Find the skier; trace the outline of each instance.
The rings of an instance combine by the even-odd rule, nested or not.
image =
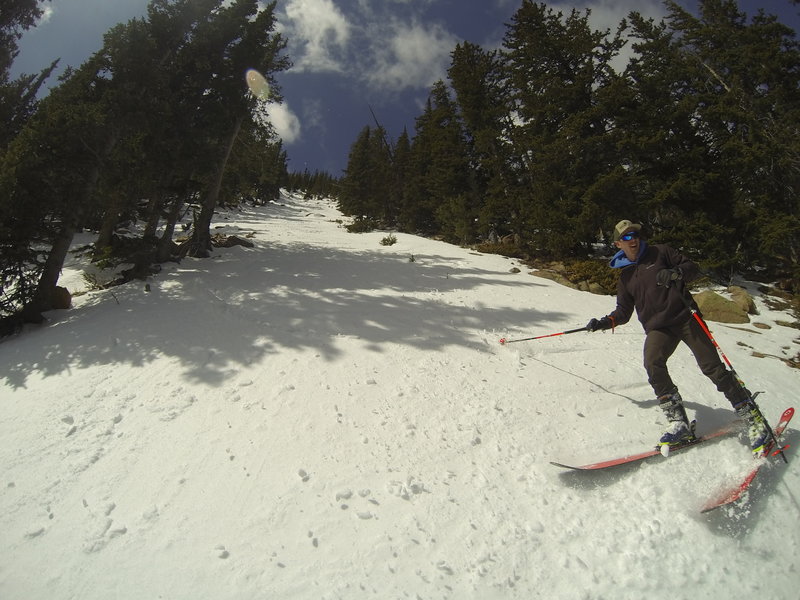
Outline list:
[[[749,440],[754,453],[759,454],[771,439],[769,430],[754,403],[750,393],[723,364],[713,343],[692,316],[685,300],[696,310],[697,306],[681,282],[689,282],[701,275],[698,266],[673,248],[666,245],[649,245],[640,236],[642,225],[623,219],[615,226],[614,243],[619,250],[609,263],[611,268],[621,269],[617,290],[617,304],[615,310],[605,317],[592,319],[585,328],[591,332],[610,329],[628,322],[635,307],[646,334],[643,353],[645,367],[649,381],[668,422],[668,427],[659,440],[659,446],[676,446],[694,440],[694,431],[690,426],[681,396],[667,369],[667,362],[681,340],[690,348],[701,370],[727,398],[738,416],[747,423]]]

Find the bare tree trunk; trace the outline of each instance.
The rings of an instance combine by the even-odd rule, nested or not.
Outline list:
[[[241,116],[237,118],[226,146],[225,151],[214,177],[210,184],[202,204],[201,212],[194,224],[194,229],[188,252],[190,256],[202,258],[208,257],[212,248],[210,230],[211,221],[219,198],[219,194],[229,158],[245,117]]]
[[[116,194],[109,206],[105,211],[98,235],[96,242],[95,240],[93,255],[95,260],[99,258],[105,249],[111,246],[114,230],[119,221],[119,218],[125,204],[125,197],[121,194]]]
[[[155,238],[158,225],[160,218],[160,213],[164,199],[164,190],[160,187],[155,190],[148,204],[146,211],[146,222],[142,237],[146,239],[151,238]]]
[[[26,308],[29,313],[41,312],[52,309],[54,296],[59,278],[68,252],[75,234],[81,224],[95,188],[100,177],[103,160],[111,153],[117,140],[117,132],[112,132],[107,140],[102,156],[98,157],[88,174],[81,196],[76,203],[76,207],[73,212],[65,215],[60,230],[56,235],[38,281],[36,294],[30,305]]]
[[[164,231],[158,242],[156,257],[156,262],[165,262],[172,256],[174,247],[173,236],[176,224],[184,204],[183,199],[177,196],[173,201],[165,226]]]

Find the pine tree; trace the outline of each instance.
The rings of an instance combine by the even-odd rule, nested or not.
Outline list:
[[[717,238],[717,248],[708,261],[712,267],[740,267],[753,261],[779,263],[788,272],[797,273],[800,262],[800,173],[798,134],[800,130],[800,47],[792,30],[761,11],[749,21],[733,0],[705,0],[700,3],[700,18],[693,17],[674,2],[669,2],[671,25],[681,33],[681,49],[693,61],[698,121],[701,135],[714,159],[720,185],[727,193],[713,204],[707,200],[704,208],[712,223],[718,224],[721,217],[730,223],[730,234]],[[698,236],[697,228],[687,227],[686,236]]]
[[[350,150],[348,161],[341,184],[341,190],[338,200],[338,206],[343,214],[359,218],[374,218],[373,205],[370,191],[372,178],[370,154],[372,146],[370,140],[372,134],[370,126],[364,126]]]
[[[428,234],[438,233],[453,241],[466,242],[473,238],[476,230],[477,200],[470,182],[469,155],[463,127],[455,105],[444,82],[439,80],[433,85],[424,114],[416,120],[416,132],[411,147],[409,175],[406,182],[407,201],[404,214],[400,216],[402,226],[409,231],[418,231]]]
[[[607,136],[611,115],[607,114],[608,105],[599,101],[600,90],[615,80],[611,64],[622,45],[620,30],[613,36],[592,30],[588,22],[588,12],[581,14],[576,9],[566,16],[541,4],[523,0],[522,6],[514,16],[504,39],[504,53],[517,123],[509,132],[517,158],[518,184],[509,192],[516,197],[514,229],[540,251],[558,256],[571,254],[586,248],[599,224],[596,205],[587,194],[597,180],[615,168],[613,150]]]
[[[52,296],[67,251],[75,231],[89,211],[102,160],[108,157],[118,137],[117,129],[107,121],[104,112],[97,109],[108,81],[98,77],[101,57],[96,55],[76,71],[67,74],[62,84],[43,100],[39,109],[9,146],[0,165],[0,213],[3,219],[0,231],[0,247],[2,282],[6,294],[3,309],[11,313],[27,306],[30,318],[35,320],[40,313],[51,308]],[[44,254],[41,248],[50,248]]]
[[[411,152],[411,141],[407,131],[404,127],[394,146],[391,169],[392,175],[392,185],[389,191],[389,199],[392,209],[392,226],[401,228],[402,215],[408,214],[410,202],[407,193],[407,187],[410,174],[412,157]]]
[[[700,3],[700,17],[695,17],[674,2],[667,2],[670,12],[667,23],[657,23],[631,14],[637,54],[625,73],[632,87],[617,122],[625,134],[620,145],[626,155],[628,177],[641,202],[642,217],[648,221],[656,239],[682,247],[709,269],[723,275],[755,263],[775,265],[777,256],[787,271],[797,268],[798,208],[796,193],[798,182],[797,144],[799,55],[793,32],[762,12],[749,21],[731,0],[706,0]]]
[[[18,54],[18,42],[23,33],[34,26],[43,13],[41,6],[44,0],[4,0],[3,8],[0,12],[0,82],[4,83],[7,81],[8,73],[14,60]]]
[[[477,45],[467,42],[458,45],[452,54],[452,62],[447,74],[455,93],[457,106],[464,124],[469,151],[472,191],[480,207],[479,220],[481,233],[485,236],[491,231],[509,234],[508,225],[511,221],[511,206],[509,202],[508,189],[513,176],[509,168],[511,150],[505,135],[510,121],[507,89],[504,83],[504,71],[497,51],[486,52]]]
[[[150,0],[147,19],[136,19],[111,29],[105,37],[103,48],[76,70],[67,73],[9,145],[0,162],[0,275],[6,295],[1,310],[12,313],[27,305],[32,316],[47,309],[75,230],[90,223],[101,227],[97,250],[110,243],[114,226],[122,216],[137,213],[137,200],[148,197],[144,243],[149,249],[135,259],[140,268],[172,254],[172,232],[186,200],[205,190],[202,216],[206,218],[220,199],[235,197],[254,185],[252,178],[237,181],[241,188],[227,187],[222,179],[240,130],[248,140],[257,137],[268,146],[274,134],[258,115],[258,101],[247,92],[242,79],[245,65],[261,67],[268,78],[289,64],[280,54],[284,46],[282,38],[274,33],[274,4],[262,8],[253,0],[242,0],[222,6],[223,0]],[[277,181],[285,174],[285,154],[278,147],[270,157],[271,167],[258,172],[263,190],[267,173]],[[167,217],[159,241],[154,236],[161,216]],[[198,248],[208,248],[205,236],[198,234]],[[281,100],[277,89],[273,85],[270,99]]]
[[[656,23],[634,12],[630,17],[636,55],[628,65],[625,74],[630,86],[620,98],[617,122],[620,133],[619,145],[633,197],[627,197],[622,209],[647,224],[655,240],[666,241],[682,247],[682,242],[672,233],[691,219],[698,223],[705,219],[704,205],[708,193],[727,194],[726,190],[716,191],[718,178],[715,174],[714,159],[696,125],[697,103],[694,97],[693,73],[696,66],[690,58],[682,52],[674,32],[664,22]],[[722,234],[721,227],[714,232]]]
[[[37,96],[43,84],[51,75],[59,61],[55,60],[38,74],[23,74],[12,81],[10,77],[10,70],[14,60],[19,53],[18,42],[24,32],[32,28],[43,13],[41,6],[43,0],[5,0],[3,7],[0,11],[0,151],[6,148],[35,111],[37,104]]]
[[[201,96],[196,96],[195,101],[210,118],[211,132],[207,126],[194,132],[208,140],[209,133],[216,132],[217,145],[216,154],[212,148],[210,171],[188,249],[190,256],[207,257],[211,249],[210,225],[218,200],[229,158],[241,129],[252,124],[253,112],[257,100],[245,92],[242,74],[249,68],[256,67],[269,80],[273,98],[278,98],[274,74],[288,68],[289,63],[281,54],[287,44],[279,33],[275,33],[276,20],[274,14],[275,2],[260,8],[256,0],[234,0],[233,4],[225,5],[214,13],[213,18],[197,30],[185,60],[194,67],[192,78],[197,86],[196,91],[203,89]]]
[[[394,175],[392,169],[392,145],[383,126],[378,126],[370,137],[370,193],[372,207],[369,212],[375,216],[381,228],[393,227],[396,222],[396,208],[393,203]]]
[[[363,231],[377,226],[390,228],[395,223],[395,208],[392,203],[393,198],[392,150],[384,129],[379,126],[375,129],[365,126],[351,149],[347,167],[341,182],[338,199],[340,208],[344,214],[355,217],[358,222],[357,228]]]

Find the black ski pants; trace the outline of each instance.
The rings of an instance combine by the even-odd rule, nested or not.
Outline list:
[[[692,352],[702,373],[708,377],[733,405],[743,400],[747,399],[748,395],[731,372],[726,368],[719,355],[717,349],[695,319],[691,317],[684,324],[664,329],[652,330],[646,334],[644,349],[644,366],[650,383],[657,397],[667,395],[676,391],[677,387],[672,380],[668,371],[667,362],[682,340]]]

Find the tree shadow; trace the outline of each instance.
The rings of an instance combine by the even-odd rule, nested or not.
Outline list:
[[[529,328],[541,321],[557,321],[566,315],[559,312],[537,312],[526,307],[498,309],[474,302],[470,305],[450,292],[486,287],[488,293],[498,294],[507,287],[542,285],[528,279],[514,280],[505,272],[476,268],[473,261],[444,255],[420,254],[410,263],[407,252],[389,249],[350,251],[292,240],[261,243],[252,249],[237,247],[216,252],[211,259],[187,259],[152,279],[147,287],[141,280],[91,294],[78,308],[50,313],[51,326],[33,329],[0,345],[1,379],[14,388],[24,387],[31,372],[47,377],[75,368],[113,364],[146,365],[162,355],[176,358],[185,378],[220,386],[238,365],[247,365],[287,349],[313,350],[329,361],[341,356],[341,338],[357,339],[371,352],[387,352],[394,343],[430,351],[452,346],[490,351],[477,332],[514,325]]]

